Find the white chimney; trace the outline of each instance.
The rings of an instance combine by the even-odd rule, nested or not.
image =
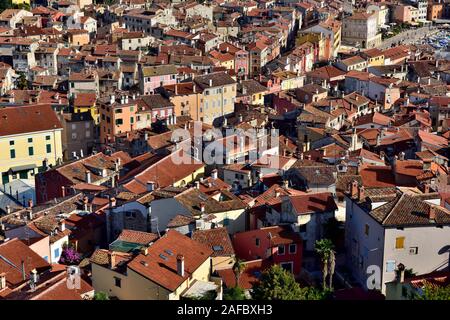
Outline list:
[[[65,229],[65,222],[63,219],[59,224],[60,230],[61,232],[65,231],[66,227]]]
[[[86,171],[85,174],[85,181],[86,183],[90,183],[92,182],[91,177],[91,173],[90,171]]]
[[[195,188],[198,189],[199,189],[200,185],[200,182],[199,181],[195,181]]]
[[[184,256],[180,254],[178,255],[177,256],[177,274],[182,277],[184,277]]]
[[[213,83],[212,79],[209,79],[209,86],[212,87]]]
[[[5,289],[6,287],[6,273],[4,272],[2,273],[0,273],[0,290]]]
[[[110,100],[110,104],[114,104],[115,102],[115,95],[111,95]]]
[[[218,178],[218,171],[219,170],[215,169],[211,171],[211,178],[214,179],[214,180]]]

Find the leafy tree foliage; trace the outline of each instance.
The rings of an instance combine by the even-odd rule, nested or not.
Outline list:
[[[274,265],[263,272],[261,276],[260,281],[253,286],[252,297],[257,300],[300,300],[302,297],[302,292],[300,286],[294,279],[293,275],[282,268],[278,265]]]
[[[109,300],[109,298],[107,294],[108,293],[106,293],[102,291],[98,291],[100,292],[95,292],[94,297],[93,299],[96,300]]]
[[[450,286],[444,287],[433,286],[429,285],[425,285],[424,292],[422,296],[417,296],[416,299],[419,300],[450,300]]]
[[[246,300],[245,294],[243,289],[240,287],[236,286],[225,290],[223,295],[223,299],[226,300]]]

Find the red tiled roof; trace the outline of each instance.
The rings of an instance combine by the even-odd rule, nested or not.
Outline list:
[[[363,184],[366,187],[391,187],[395,186],[395,179],[390,166],[380,166],[366,165],[361,167],[360,173]]]
[[[191,239],[174,230],[169,230],[165,235],[148,248],[148,255],[141,254],[137,256],[128,264],[128,268],[138,273],[144,277],[169,290],[174,291],[185,281],[212,255],[213,251],[205,245]],[[184,259],[185,272],[183,277],[177,273],[177,255],[182,255]]]
[[[134,179],[124,185],[124,188],[132,192],[139,194],[147,191],[147,181],[156,181],[159,187],[164,187],[169,186],[189,176],[196,171],[204,167],[203,163],[193,160],[195,159],[190,158],[190,163],[184,164],[177,164],[175,159],[179,156],[181,160],[183,150],[180,150],[173,153],[162,159],[149,167],[142,172],[136,175]]]
[[[157,234],[131,230],[123,229],[118,238],[119,240],[134,243],[145,245],[147,245],[152,242],[156,240],[159,236]]]
[[[258,279],[260,274],[267,268],[271,265],[267,260],[263,260],[258,260],[244,262],[245,268],[239,279],[239,286],[244,289],[247,290],[251,289],[255,283],[259,281]],[[235,287],[236,283],[236,279],[235,274],[232,268],[228,268],[217,271],[223,282],[227,288]]]
[[[295,210],[298,215],[304,214],[319,213],[333,211],[337,210],[337,206],[331,193],[327,192],[322,193],[306,194],[304,195],[292,196],[289,198]]]
[[[6,136],[10,135],[51,130],[62,129],[62,126],[55,113],[50,105],[32,105],[28,106],[0,108],[0,136]]]
[[[6,262],[4,259],[0,258],[0,273],[6,273],[6,280],[8,287],[14,287],[24,282],[21,270],[23,261],[25,275],[28,279],[30,272],[35,268],[39,273],[51,269],[51,265],[21,241],[16,238],[0,244],[0,256],[7,259],[10,263]]]
[[[203,230],[198,230],[194,231],[192,235],[192,239],[204,244],[209,247],[214,251],[212,255],[213,257],[218,256],[233,256],[235,253],[228,233],[226,228],[217,228],[213,229]]]

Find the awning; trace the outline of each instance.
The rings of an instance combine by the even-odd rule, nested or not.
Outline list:
[[[29,170],[33,169],[37,167],[36,164],[28,164],[30,165],[25,165],[13,167],[10,168],[10,171],[15,172],[23,171],[25,170]]]

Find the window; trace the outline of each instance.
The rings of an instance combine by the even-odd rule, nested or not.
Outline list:
[[[395,265],[396,261],[394,260],[388,260],[386,263],[386,272],[394,272],[395,270]]]
[[[60,254],[60,250],[61,249],[58,248],[54,249],[54,253],[55,259],[59,258]]]
[[[28,150],[29,155],[32,156],[34,155],[34,148],[33,147],[29,147]]]
[[[307,229],[306,224],[303,224],[299,226],[299,232],[302,233],[306,232]]]
[[[13,149],[11,150],[10,151],[10,158],[13,159],[16,157],[16,154],[14,149]]]
[[[28,138],[28,142],[31,143],[33,142],[33,138]]]
[[[296,252],[296,244],[290,244],[289,247],[289,254],[295,254]]]
[[[134,122],[134,117],[130,117],[130,123],[133,124]]]
[[[15,142],[12,140],[10,142],[9,140],[9,145],[14,145]]]
[[[364,232],[367,237],[369,234],[369,225],[367,224],[365,224],[365,231]]]
[[[48,144],[46,146],[46,151],[47,153],[51,153],[51,146],[52,145]]]
[[[261,239],[257,238],[255,240],[255,244],[258,248],[260,245],[260,240]]]
[[[404,247],[404,245],[405,237],[397,237],[396,239],[395,248],[398,249],[403,249]]]
[[[116,119],[115,124],[118,125],[122,125],[123,123],[123,119]]]
[[[46,136],[46,140],[48,141],[52,138],[50,136]]]
[[[281,263],[280,266],[285,270],[291,273],[292,273],[292,262],[283,262],[285,263]]]
[[[115,277],[114,276],[115,282],[115,286],[121,288],[121,278]]]
[[[278,255],[284,255],[285,253],[285,249],[284,245],[279,245],[278,248]]]

